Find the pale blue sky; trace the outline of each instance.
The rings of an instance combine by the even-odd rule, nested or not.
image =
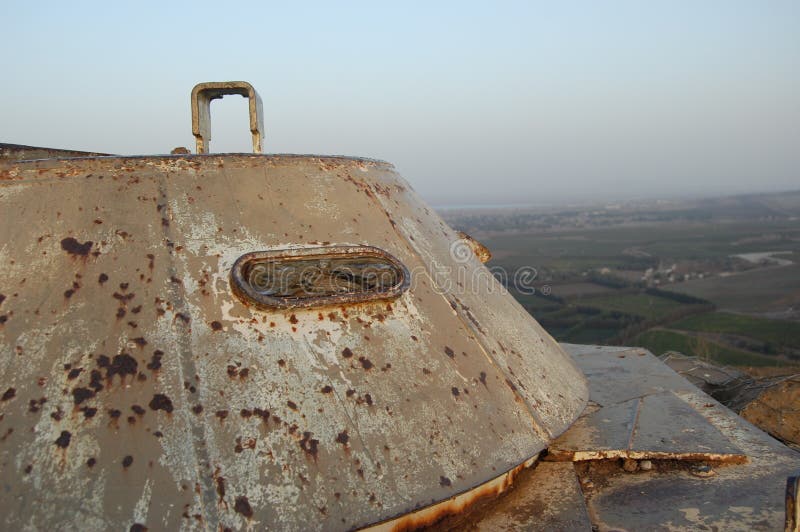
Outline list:
[[[2,61],[0,91],[0,141],[131,154],[163,153],[178,145],[192,147],[188,93],[197,81],[249,80],[263,96],[267,132],[266,151],[358,155],[390,160],[424,197],[435,203],[534,202],[725,193],[800,188],[800,1],[771,0],[523,2],[404,2],[392,5],[369,2],[314,3],[268,2],[20,2],[5,0],[0,6]],[[212,105],[213,151],[248,151],[245,99],[229,97]]]

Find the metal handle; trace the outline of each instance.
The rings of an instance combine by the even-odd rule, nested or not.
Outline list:
[[[197,84],[193,89],[191,95],[192,119],[192,131],[196,141],[196,150],[198,154],[208,153],[211,136],[210,121],[210,105],[212,100],[221,98],[226,95],[237,94],[249,98],[249,121],[254,153],[262,153],[262,141],[264,134],[262,102],[259,95],[251,84],[241,81],[231,81],[227,82],[207,82]]]

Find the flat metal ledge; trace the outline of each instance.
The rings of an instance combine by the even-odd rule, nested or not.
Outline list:
[[[558,461],[542,462],[521,477],[507,494],[466,518],[472,530],[571,530],[575,529],[616,530],[783,530],[787,525],[787,479],[800,471],[800,454],[758,429],[692,385],[646,350],[635,348],[561,344],[587,376],[590,390],[590,405],[580,420],[552,445]],[[647,443],[648,433],[643,433],[639,453],[630,451],[637,432],[632,425],[621,439],[613,435],[630,422],[659,427],[654,440]],[[626,417],[636,403],[648,398],[652,404],[639,411],[636,421]],[[652,457],[646,471],[638,467],[629,473],[623,466],[626,456],[630,465]],[[681,456],[686,446],[708,453],[705,461],[702,456]],[[442,522],[437,528],[451,531],[456,524]],[[726,464],[724,458],[732,455],[738,458]],[[657,444],[661,448],[648,450],[648,444]],[[729,455],[713,456],[720,449]]]

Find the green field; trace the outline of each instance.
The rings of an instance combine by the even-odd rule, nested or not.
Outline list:
[[[786,320],[777,320],[760,318],[743,315],[720,312],[715,312],[690,316],[670,325],[671,328],[692,331],[701,331],[744,336],[772,344],[776,346],[784,346],[800,348],[800,323]]]
[[[668,285],[665,289],[698,297],[711,301],[721,310],[729,310],[751,314],[771,312],[782,312],[792,307],[800,307],[800,264],[782,267],[762,268],[724,277],[719,276]]]
[[[717,360],[727,365],[795,367],[800,359],[800,191],[790,193],[732,196],[714,198],[647,201],[578,207],[469,211],[448,214],[447,221],[483,242],[495,256],[488,265],[505,269],[508,279],[518,267],[533,267],[538,271],[535,295],[512,293],[532,316],[559,341],[589,344],[642,345],[657,353],[670,349]],[[783,252],[780,257],[795,263],[778,267],[746,260],[739,254]]]
[[[603,227],[555,232],[540,232],[494,235],[480,239],[490,249],[498,252],[498,259],[494,263],[509,266],[527,265],[545,269],[579,271],[587,268],[633,266],[640,264],[658,265],[658,259],[714,260],[724,261],[734,254],[777,250],[800,251],[800,230],[795,222],[773,223],[729,223],[719,224],[695,222],[657,225],[642,225],[627,227]],[[650,256],[633,257],[625,251],[634,248]],[[775,234],[777,238],[766,238]]]
[[[726,347],[709,340],[688,336],[676,331],[656,329],[644,332],[637,337],[636,345],[647,349],[656,355],[660,355],[667,351],[677,351],[683,354],[713,361],[724,365],[737,366],[781,366],[785,362],[768,356],[760,355]]]
[[[582,304],[588,306],[608,311],[615,311],[633,315],[640,316],[646,319],[658,319],[666,316],[676,311],[685,305],[684,304],[664,298],[643,293],[637,293],[633,294],[626,294],[602,296],[582,299]]]

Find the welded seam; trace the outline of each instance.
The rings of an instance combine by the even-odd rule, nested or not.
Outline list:
[[[216,490],[211,475],[205,474],[203,465],[211,472],[211,465],[207,447],[206,425],[201,423],[190,423],[190,431],[192,438],[192,450],[195,458],[197,482],[201,487],[201,500],[202,514],[206,520],[207,528],[216,529],[220,521],[217,505]],[[197,372],[192,348],[191,329],[189,325],[182,331],[178,331],[173,320],[173,324],[180,362],[178,368],[180,373],[179,378],[180,383],[187,382],[186,374],[192,378]],[[175,316],[181,313],[186,316],[190,316],[183,289],[183,284],[169,282],[167,290],[169,300],[173,307]],[[159,220],[167,246],[169,261],[167,273],[170,279],[179,277],[174,255],[170,228]],[[162,216],[167,216],[168,202],[166,179],[170,178],[168,173],[160,175],[158,187],[160,197],[164,204]],[[186,389],[180,386],[183,403],[188,406],[189,400]]]
[[[638,426],[639,419],[641,408],[643,404],[643,398],[638,398],[636,410],[634,415],[630,433],[629,436],[627,450],[632,452],[634,440]]]

